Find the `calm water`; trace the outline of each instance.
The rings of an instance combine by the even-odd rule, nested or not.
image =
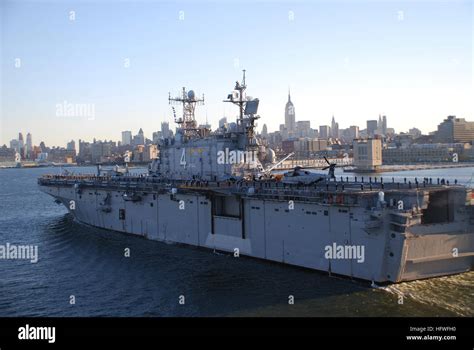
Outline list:
[[[52,198],[39,191],[36,182],[37,177],[45,173],[59,172],[55,168],[41,169],[0,169],[0,243],[38,245],[39,261],[35,265],[25,260],[0,260],[0,316],[251,316],[255,315],[274,316],[439,316],[474,315],[474,273],[399,284],[379,289],[370,288],[368,284],[329,276],[323,273],[243,257],[239,258],[193,247],[154,242],[126,235],[85,226],[74,222],[64,207],[55,204]],[[462,184],[468,182],[474,172],[473,168],[399,172],[393,175],[402,178],[406,176],[457,178]],[[398,293],[406,295],[404,305],[398,304]],[[124,258],[124,248],[130,248],[131,258]],[[288,305],[288,295],[294,295],[295,305]],[[182,294],[186,298],[183,306],[177,302]],[[75,306],[69,303],[71,294],[75,296]],[[93,169],[72,169],[77,172]],[[382,174],[389,178],[393,174]]]

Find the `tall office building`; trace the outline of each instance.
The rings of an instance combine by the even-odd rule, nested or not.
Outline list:
[[[67,150],[70,151],[74,151],[76,150],[75,146],[75,142],[76,141],[72,140],[71,141],[67,143]]]
[[[360,138],[359,137],[359,126],[354,126],[354,125],[349,127],[350,133],[350,137],[351,135],[352,140]]]
[[[14,151],[20,153],[20,146],[18,140],[14,139],[13,138],[10,142],[10,148],[16,150]]]
[[[158,144],[159,142],[162,138],[162,133],[161,131],[157,131],[152,133],[152,143],[154,144]]]
[[[467,121],[463,118],[457,118],[454,116],[448,116],[443,122],[438,125],[438,128],[434,138],[436,142],[443,143],[465,143],[474,141],[474,122]]]
[[[25,156],[25,145],[23,135],[20,131],[18,139],[19,151],[18,151],[22,157],[23,159]]]
[[[330,126],[326,125],[321,125],[319,128],[319,138],[322,139],[327,139],[329,138],[331,134],[331,130]]]
[[[331,137],[335,138],[339,138],[339,125],[335,120],[334,116],[332,116],[331,129]]]
[[[295,109],[293,104],[291,100],[290,91],[288,94],[288,102],[286,103],[285,110],[285,126],[287,130],[291,133],[295,131]]]
[[[388,130],[387,123],[387,117],[384,115],[382,118],[382,130],[381,130],[384,136],[388,135],[387,134],[387,128]]]
[[[378,128],[378,121],[376,120],[367,120],[367,134],[369,137],[373,137],[375,134]]]
[[[141,145],[145,145],[145,140],[144,133],[142,129],[143,128],[140,128],[138,134],[134,136],[133,137],[131,143],[132,146],[135,147]]]
[[[26,141],[25,154],[27,159],[31,159],[33,155],[33,148],[32,135],[31,133],[27,133]]]
[[[130,145],[132,140],[132,135],[131,131],[122,131],[122,145]]]
[[[297,121],[296,124],[297,137],[310,137],[311,127],[310,121]]]
[[[228,118],[224,117],[220,119],[219,122],[219,128],[222,128],[226,126],[227,124],[227,119]]]
[[[137,136],[139,137],[137,139],[139,143],[137,144],[143,145],[145,144],[145,140],[144,133],[142,129],[143,128],[140,128]]]
[[[161,130],[163,138],[169,138],[171,136],[170,133],[169,123],[167,122],[162,122],[161,125]]]

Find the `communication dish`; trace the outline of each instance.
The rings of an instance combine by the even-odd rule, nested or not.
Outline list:
[[[189,90],[188,93],[188,97],[190,100],[194,100],[195,98],[195,92],[193,90]]]

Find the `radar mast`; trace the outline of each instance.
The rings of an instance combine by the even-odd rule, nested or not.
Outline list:
[[[183,86],[181,96],[179,96],[172,98],[169,92],[169,105],[177,105],[182,104],[182,116],[177,118],[175,108],[172,106],[175,121],[179,126],[179,127],[184,137],[199,136],[200,134],[200,130],[197,125],[195,118],[195,109],[197,105],[204,105],[204,93],[201,98],[197,98],[194,91],[192,90],[187,91]]]
[[[261,117],[256,115],[258,108],[259,100],[258,98],[254,99],[246,95],[246,70],[243,70],[243,75],[242,82],[236,82],[233,92],[227,96],[227,100],[222,101],[225,102],[229,102],[234,104],[239,107],[239,117],[237,123],[241,131],[245,133],[250,140],[254,137],[255,120]]]

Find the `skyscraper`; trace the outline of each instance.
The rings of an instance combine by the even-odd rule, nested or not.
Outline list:
[[[144,133],[142,129],[143,128],[140,128],[138,134],[133,137],[131,144],[135,147],[141,145],[145,145],[145,140]]]
[[[378,121],[376,120],[367,120],[367,134],[369,137],[373,137],[375,135],[376,131],[378,128]]]
[[[122,145],[130,145],[132,140],[132,135],[131,131],[122,131]]]
[[[71,141],[67,143],[67,150],[70,151],[75,151],[75,142],[76,141],[72,140]]]
[[[145,140],[144,133],[142,129],[143,128],[140,128],[137,136],[138,136],[139,143],[140,145],[144,145],[145,144]]]
[[[157,131],[152,133],[152,143],[154,144],[158,144],[163,137],[162,133],[161,131]]]
[[[296,127],[297,137],[309,137],[310,135],[311,129],[311,125],[310,121],[297,121],[296,123]]]
[[[335,120],[334,115],[332,116],[331,129],[331,137],[335,138],[339,138],[339,125]]]
[[[19,141],[15,139],[12,139],[10,142],[10,148],[16,150],[14,151],[20,153],[20,148]]]
[[[224,117],[220,119],[219,122],[219,128],[222,128],[226,126],[227,124],[227,119],[228,118]]]
[[[163,138],[169,138],[170,136],[170,132],[169,123],[167,122],[162,122],[161,125],[161,130]]]
[[[262,137],[266,138],[268,135],[268,131],[267,126],[265,123],[262,128],[262,132],[261,133]]]
[[[438,125],[437,131],[435,134],[435,138],[436,142],[443,143],[463,143],[470,142],[474,140],[474,122],[467,121],[463,118],[457,118],[454,116],[448,116],[443,122]]]
[[[359,127],[354,125],[349,127],[350,133],[350,135],[353,141],[353,139],[358,139],[359,137]]]
[[[19,148],[19,152],[23,159],[25,157],[25,153],[24,148],[25,147],[23,135],[20,131],[18,139]]]
[[[26,150],[25,154],[27,159],[31,159],[33,151],[33,148],[32,137],[31,133],[28,133],[26,139]]]
[[[327,139],[329,138],[331,134],[331,130],[330,126],[326,125],[323,125],[319,126],[319,138],[323,139]]]
[[[295,109],[293,104],[291,100],[290,92],[288,92],[288,102],[286,103],[285,110],[285,126],[287,130],[291,133],[295,131]]]

